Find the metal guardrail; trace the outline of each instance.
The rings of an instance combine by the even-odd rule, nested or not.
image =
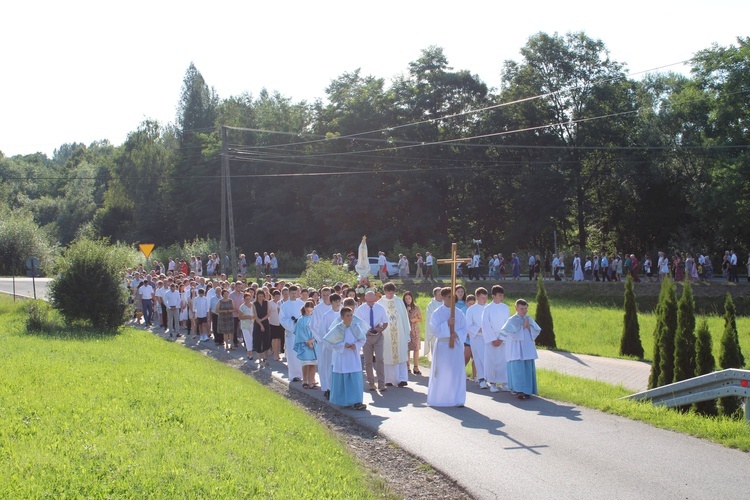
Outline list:
[[[735,396],[744,398],[745,404],[745,420],[750,425],[750,370],[736,369],[727,369],[709,374],[696,377],[627,396],[622,399],[639,400],[650,400],[654,405],[671,407],[682,406],[729,396]]]

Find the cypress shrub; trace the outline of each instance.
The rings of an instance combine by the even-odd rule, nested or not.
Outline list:
[[[744,364],[744,358],[741,352],[736,325],[736,310],[731,295],[727,292],[725,303],[724,330],[721,341],[721,346],[719,360],[720,369],[739,368],[743,368]],[[722,414],[729,416],[735,416],[740,408],[741,402],[741,398],[734,396],[724,397],[719,399],[719,404]]]
[[[677,324],[677,330],[675,338],[674,363],[674,382],[685,380],[694,377],[696,373],[695,356],[696,349],[695,326],[695,301],[690,283],[686,283],[683,289],[682,295],[679,301],[677,315],[678,319]]]
[[[659,334],[659,368],[660,372],[657,382],[658,386],[668,385],[674,381],[674,360],[675,338],[677,326],[677,303],[675,285],[671,279],[666,279],[664,286],[666,287],[664,299],[661,309],[662,320],[661,327]]]
[[[653,348],[653,357],[648,384],[648,388],[652,389],[657,387],[660,374],[660,335],[662,328],[663,318],[661,311],[665,300],[667,283],[670,278],[665,278],[661,284],[659,298],[655,310],[656,322],[653,334],[654,343]]]
[[[536,313],[536,321],[542,330],[536,340],[536,344],[552,348],[556,348],[556,342],[553,322],[548,295],[547,295],[543,280],[539,278],[537,287],[536,302],[537,302]]]
[[[624,322],[620,345],[620,355],[629,355],[643,358],[644,352],[640,337],[640,332],[638,320],[636,300],[632,276],[628,275],[626,279],[624,301]]]
[[[698,327],[696,338],[695,363],[696,376],[713,373],[715,369],[715,360],[712,353],[713,345],[707,321],[705,317]],[[693,406],[697,412],[706,415],[715,415],[718,413],[715,399],[707,401],[697,403]]]

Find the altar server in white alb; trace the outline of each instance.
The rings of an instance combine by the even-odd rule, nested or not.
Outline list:
[[[350,406],[356,410],[363,410],[367,408],[363,401],[363,380],[360,350],[365,344],[369,326],[363,319],[354,317],[352,307],[342,307],[340,314],[340,321],[335,322],[328,333],[324,337],[324,342],[328,344],[333,352],[333,365],[330,396],[330,400],[333,404],[346,407]]]
[[[433,290],[433,297],[426,308],[424,322],[425,341],[424,354],[431,362],[432,359],[432,349],[434,342],[434,337],[430,325],[430,319],[433,313],[442,306],[441,287],[435,287]]]
[[[301,310],[305,303],[300,298],[300,290],[296,285],[292,285],[289,289],[290,295],[290,299],[282,304],[280,308],[279,318],[280,324],[285,328],[285,354],[288,370],[288,380],[294,382],[302,381],[302,364],[293,348],[295,341],[294,329],[297,320],[301,315]]]
[[[324,336],[327,334],[328,330],[323,328],[322,322],[323,318],[332,308],[330,297],[331,297],[331,290],[328,286],[321,289],[321,302],[314,307],[311,323],[311,329],[316,341],[315,350],[318,362],[318,375],[320,382],[320,387],[326,397],[330,394],[330,380],[331,352],[328,348],[327,343],[322,342]]]
[[[467,331],[466,318],[460,309],[455,309],[455,317],[451,318],[451,304],[454,299],[450,287],[442,288],[443,306],[436,310],[430,318],[430,326],[435,337],[435,341],[428,388],[427,404],[435,407],[464,406],[466,398],[466,379],[464,353],[464,343]],[[450,348],[450,340],[453,336],[454,346]],[[450,333],[452,324],[454,333]]]
[[[330,394],[332,371],[332,359],[333,353],[329,343],[322,341],[325,336],[330,330],[335,323],[341,320],[340,312],[341,306],[341,295],[334,293],[330,295],[330,309],[323,315],[317,328],[322,340],[316,344],[316,353],[318,356],[318,372],[324,397],[329,400]]]
[[[378,301],[385,309],[388,320],[387,326],[383,332],[384,362],[385,380],[386,386],[397,385],[404,388],[408,382],[408,345],[410,338],[411,327],[407,310],[402,299],[395,295],[396,288],[393,283],[386,283],[383,288],[385,295]]]
[[[472,356],[475,362],[477,377],[480,389],[484,389],[488,388],[485,375],[484,362],[485,345],[482,330],[483,313],[488,299],[488,292],[484,287],[478,287],[475,292],[477,302],[469,307],[465,314],[467,323],[468,335],[470,338]]]
[[[529,399],[531,394],[538,394],[535,361],[538,357],[535,340],[542,330],[534,319],[527,315],[528,309],[528,303],[522,299],[518,299],[515,306],[516,314],[507,320],[502,329],[506,337],[508,383],[511,391],[517,394],[519,399]]]
[[[494,285],[491,290],[493,301],[484,307],[482,322],[482,333],[485,344],[484,363],[485,376],[491,392],[499,392],[501,387],[506,386],[508,381],[506,365],[506,349],[503,344],[505,336],[502,330],[510,315],[509,307],[503,303],[504,295],[504,288],[499,285]]]

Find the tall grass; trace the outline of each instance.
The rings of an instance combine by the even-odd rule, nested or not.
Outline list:
[[[302,410],[245,375],[204,356],[158,338],[146,332],[125,328],[119,336],[32,336],[24,333],[21,309],[0,298],[2,355],[0,365],[5,381],[0,387],[0,498],[56,496],[95,497],[230,498],[234,497],[323,498],[365,498],[373,495],[365,473],[337,439]]]

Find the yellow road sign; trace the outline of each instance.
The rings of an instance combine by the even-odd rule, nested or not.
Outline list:
[[[149,258],[150,254],[151,254],[155,246],[154,244],[138,244],[139,248],[146,258]]]

